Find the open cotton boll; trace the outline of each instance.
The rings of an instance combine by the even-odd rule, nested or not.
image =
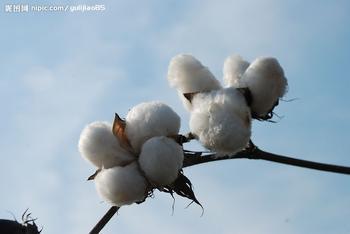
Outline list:
[[[234,88],[225,88],[225,89],[198,94],[193,99],[193,108],[190,119],[190,131],[196,136],[203,146],[220,154],[232,154],[244,148],[249,141],[251,133],[251,120],[250,111],[242,94]]]
[[[78,147],[79,151],[83,158],[90,162],[99,168],[108,168],[116,166],[124,165],[136,159],[132,154],[121,147],[119,143],[117,138],[113,135],[112,131],[112,127],[110,123],[106,122],[93,122],[85,127],[82,132],[80,136]]]
[[[209,69],[201,64],[196,58],[191,55],[185,54],[179,54],[171,59],[168,69],[168,80],[171,86],[176,88],[179,92],[184,93],[192,93],[197,92],[208,91],[222,88],[219,82],[209,70]]]
[[[284,75],[284,72],[278,61],[274,58],[267,57],[265,58],[259,58],[254,61],[248,68],[245,72],[241,80],[242,84],[240,85],[243,86],[248,87],[251,92],[252,96],[252,100],[251,109],[254,114],[260,117],[264,117],[272,110],[274,106],[281,97],[285,94],[287,87],[287,80]]]
[[[170,107],[163,103],[156,101],[151,102],[147,102],[139,104],[132,108],[128,113],[126,117],[126,126],[125,131],[131,145],[135,151],[135,152],[139,153],[144,142],[152,137],[157,136],[162,136],[177,135],[179,131],[180,127],[180,118]]]
[[[142,201],[146,196],[147,183],[146,179],[142,176],[137,166],[137,162],[135,162],[123,167],[114,167],[107,169],[103,169],[98,173],[94,179],[96,188],[98,193],[104,200],[109,202],[114,205],[119,206],[127,205],[131,204],[135,202]]]
[[[139,163],[141,168],[145,174],[149,181],[153,183],[158,186],[162,186],[171,184],[178,176],[179,171],[182,167],[183,161],[183,150],[181,146],[172,139],[164,136],[154,137],[145,142],[142,148],[141,153],[139,157]]]
[[[224,82],[227,88],[228,87],[239,87],[240,80],[242,76],[245,71],[249,66],[249,62],[243,60],[241,56],[237,55],[231,55],[225,60],[223,70],[224,78]]]

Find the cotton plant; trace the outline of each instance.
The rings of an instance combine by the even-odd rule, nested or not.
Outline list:
[[[189,128],[191,132],[184,136],[179,134],[180,124],[180,118],[171,107],[159,101],[145,102],[132,107],[123,120],[117,113],[113,123],[97,121],[89,124],[82,130],[78,146],[81,156],[96,168],[96,172],[87,179],[94,180],[97,192],[104,201],[119,207],[143,202],[152,195],[155,189],[171,194],[176,193],[201,205],[194,194],[191,181],[185,176],[182,170],[185,159],[183,155],[190,152],[183,149],[183,143],[195,138],[206,148],[215,153],[217,157],[234,154],[249,147],[252,129],[252,119],[267,120],[272,117],[273,109],[286,92],[287,82],[282,68],[275,58],[259,58],[250,63],[246,61],[239,55],[232,55],[225,60],[223,69],[224,77],[224,86],[217,80],[210,70],[192,55],[180,54],[171,59],[167,76],[170,86],[176,89],[185,107],[190,113]],[[194,151],[193,156],[199,156]]]
[[[274,114],[274,110],[287,91],[288,83],[283,70],[277,59],[270,57],[260,57],[250,63],[238,55],[231,55],[225,60],[223,68],[223,85],[218,81],[208,68],[192,55],[180,54],[171,59],[168,69],[167,79],[171,87],[175,88],[185,107],[190,113],[189,126],[190,132],[185,135],[179,134],[180,124],[180,117],[167,105],[158,101],[141,103],[130,109],[124,120],[117,113],[113,123],[97,121],[89,124],[82,130],[78,146],[80,153],[84,159],[92,164],[97,171],[87,179],[94,180],[97,192],[103,200],[111,204],[111,208],[90,233],[99,233],[112,216],[117,212],[120,207],[146,201],[148,197],[152,196],[155,189],[168,193],[173,197],[174,193],[191,200],[201,206],[194,193],[190,179],[185,176],[182,169],[186,167],[219,160],[243,158],[248,159],[259,159],[313,169],[345,174],[350,174],[350,167],[313,162],[262,151],[251,142],[252,128],[252,120],[270,121]],[[183,144],[191,140],[198,140],[209,152],[184,150]]]
[[[160,102],[154,101],[139,104],[132,108],[127,115],[125,120],[121,119],[117,113],[113,124],[106,122],[94,122],[86,126],[81,133],[78,146],[81,155],[86,160],[96,167],[96,172],[88,180],[94,180],[97,192],[103,200],[117,207],[143,202],[147,197],[151,196],[154,189],[170,193],[175,192],[187,197],[198,203],[192,191],[191,184],[187,183],[187,179],[183,174],[182,170],[183,156],[184,158],[181,137],[178,135],[180,127],[180,118],[169,106]],[[186,191],[190,191],[191,194],[186,195]]]
[[[251,136],[251,119],[268,120],[272,118],[274,107],[278,105],[278,101],[284,96],[287,88],[287,79],[285,78],[283,69],[275,58],[266,57],[255,59],[251,64],[238,55],[231,55],[225,60],[223,69],[224,77],[224,88],[219,84],[217,79],[211,73],[208,68],[203,66],[198,60],[191,55],[182,54],[174,57],[169,64],[168,73],[168,79],[170,86],[175,88],[180,94],[181,99],[185,104],[186,109],[190,112],[190,129],[193,136],[200,141],[203,146],[210,150],[217,152],[218,156],[235,153],[247,147]],[[194,74],[192,77],[190,73]]]

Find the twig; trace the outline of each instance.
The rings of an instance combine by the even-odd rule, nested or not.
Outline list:
[[[217,157],[216,154],[205,155],[207,156],[190,155],[185,153],[184,166],[182,167],[187,167],[204,163],[230,159],[248,159],[263,160],[300,167],[330,172],[344,174],[350,174],[350,167],[321,163],[299,159],[289,157],[275,154],[264,151],[257,148],[252,149],[254,150],[244,150],[234,155],[230,156]]]
[[[329,164],[320,163],[311,161],[303,160],[276,154],[271,153],[261,150],[251,143],[248,148],[237,153],[233,155],[218,157],[216,153],[209,154],[202,156],[201,152],[184,151],[184,158],[183,167],[188,167],[200,164],[205,163],[224,160],[235,159],[246,159],[263,160],[300,167],[330,172],[344,174],[350,174],[350,167],[341,166]],[[113,216],[120,208],[113,205],[108,211],[96,225],[89,234],[98,234]]]
[[[350,167],[336,165],[330,164],[321,163],[310,161],[299,159],[278,155],[260,150],[259,149],[255,152],[254,156],[257,158],[251,158],[254,159],[259,159],[266,160],[279,163],[296,166],[306,168],[336,173],[345,174],[349,175],[350,173]]]
[[[113,206],[112,206],[107,212],[95,226],[89,233],[90,234],[96,234],[100,233],[100,232],[113,216],[120,208],[121,207]]]

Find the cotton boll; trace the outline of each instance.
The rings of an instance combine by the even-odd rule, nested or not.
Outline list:
[[[219,81],[215,79],[214,75],[194,57],[192,55],[184,54],[179,54],[171,59],[168,69],[168,80],[171,86],[176,88],[179,92],[184,93],[192,93],[197,92],[208,91],[222,88]]]
[[[121,147],[119,143],[117,138],[113,135],[112,131],[112,127],[110,123],[106,122],[93,122],[85,127],[82,132],[80,136],[78,147],[79,151],[83,158],[90,162],[99,168],[108,168],[116,166],[124,165],[136,159],[132,154]]]
[[[162,186],[171,184],[177,178],[179,171],[182,167],[183,159],[183,150],[181,146],[172,139],[167,137],[161,136],[159,137],[154,137],[145,142],[142,148],[141,153],[139,157],[139,163],[141,168],[144,172],[149,181],[153,183],[158,186]]]
[[[116,206],[130,205],[135,202],[142,201],[146,197],[147,191],[147,183],[146,179],[142,176],[139,170],[136,162],[135,162],[123,167],[113,167],[108,169],[104,169],[98,173],[94,180],[97,191],[100,196],[105,200]]]
[[[228,87],[239,87],[240,80],[242,76],[245,71],[249,66],[249,62],[243,60],[241,56],[237,55],[231,55],[225,60],[223,70],[224,78],[224,82],[227,88]]]
[[[139,153],[144,142],[152,137],[157,136],[162,136],[177,135],[179,131],[180,127],[180,118],[168,105],[156,101],[151,102],[142,103],[132,108],[129,112],[126,117],[126,134],[135,152]]]
[[[193,109],[191,113],[190,122],[190,131],[196,136],[203,146],[220,154],[232,154],[244,148],[247,144],[250,138],[251,132],[251,122],[250,111],[242,94],[234,88],[226,88],[224,89],[205,93],[197,94],[192,101],[193,105]]]
[[[284,72],[278,61],[274,58],[265,57],[267,58],[259,58],[254,61],[248,68],[244,74],[241,80],[242,82],[241,86],[245,86],[249,88],[251,92],[253,101],[251,105],[251,109],[254,114],[260,117],[264,117],[271,111],[278,100],[285,94],[287,87],[287,80],[284,75]]]

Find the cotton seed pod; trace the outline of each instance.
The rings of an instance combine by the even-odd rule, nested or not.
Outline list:
[[[80,154],[82,155],[82,157],[94,165],[99,168],[107,168],[124,165],[129,163],[137,158],[121,147],[119,142],[117,138],[113,135],[112,131],[112,127],[110,123],[106,122],[93,122],[85,127],[81,133],[78,146]]]
[[[224,82],[226,87],[234,87],[238,88],[240,84],[240,80],[242,76],[246,70],[249,66],[249,62],[245,61],[241,56],[237,55],[231,55],[225,60],[223,70],[224,78]]]
[[[167,105],[160,102],[155,101],[151,102],[147,102],[139,104],[130,110],[126,117],[126,126],[125,131],[131,145],[135,152],[139,153],[144,142],[151,138],[155,136],[162,136],[177,135],[179,131],[180,127],[180,117]]]
[[[184,105],[187,110],[191,110],[191,105],[189,101],[183,97],[183,94],[189,93],[193,93],[209,91],[214,90],[222,88],[221,87],[220,83],[209,70],[209,69],[201,64],[201,62],[191,55],[187,54],[179,54],[171,59],[168,69],[168,80],[171,87],[175,87],[177,90]]]
[[[251,92],[252,96],[252,100],[251,109],[253,113],[259,117],[263,117],[267,115],[273,108],[280,98],[283,97],[287,89],[287,80],[284,75],[284,72],[278,61],[274,58],[267,57],[265,58],[259,58],[254,61],[250,65],[245,72],[242,77],[241,82],[241,87],[248,87]]]
[[[141,153],[139,157],[139,163],[141,168],[145,174],[149,181],[157,186],[163,186],[171,184],[178,176],[179,171],[182,167],[183,163],[183,150],[181,146],[172,139],[164,136],[154,137],[146,141],[143,146]]]
[[[146,196],[147,192],[147,183],[146,179],[142,176],[137,166],[137,162],[135,162],[123,167],[115,167],[107,169],[102,169],[96,176],[94,180],[97,191],[101,198],[106,201],[116,206],[130,205],[135,202],[143,201]]]
[[[190,131],[196,136],[203,146],[220,154],[232,154],[244,148],[249,141],[251,134],[251,118],[250,111],[242,94],[236,88],[225,88],[225,89],[198,94],[192,99],[193,107],[190,119]]]

